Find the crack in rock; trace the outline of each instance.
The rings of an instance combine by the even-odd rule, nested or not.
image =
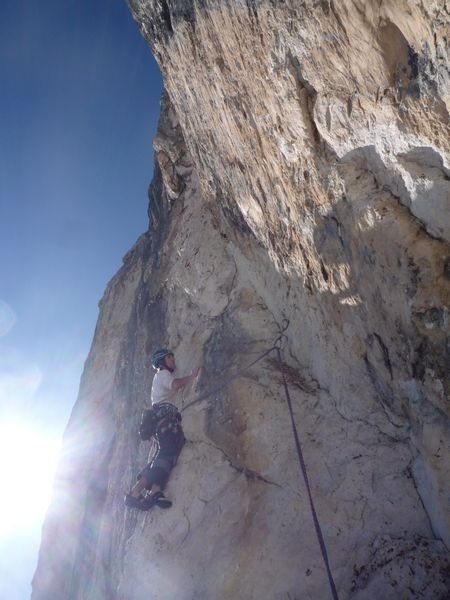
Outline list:
[[[269,480],[259,473],[245,466],[235,464],[232,458],[221,448],[212,443],[201,440],[190,440],[191,443],[204,444],[213,448],[221,453],[232,469],[245,476],[247,480],[252,481],[260,481],[267,484],[276,486],[282,489],[282,486],[276,482]]]

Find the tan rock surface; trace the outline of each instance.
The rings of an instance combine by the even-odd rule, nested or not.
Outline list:
[[[312,489],[340,598],[446,598],[450,592],[450,437],[449,302],[450,274],[448,25],[450,8],[443,2],[400,1],[382,2],[180,1],[130,0],[131,9],[160,63],[167,91],[155,145],[158,166],[150,194],[151,227],[129,254],[102,300],[100,319],[67,436],[69,473],[60,483],[64,509],[55,501],[47,520],[32,598],[56,598],[55,590],[65,589],[64,598],[176,599],[313,599],[329,597],[329,589],[298,465],[280,374],[273,354],[183,414],[187,443],[167,489],[175,504],[171,510],[138,515],[123,509],[123,494],[146,459],[145,443],[140,448],[135,430],[151,384],[150,352],[162,343],[174,348],[182,374],[201,362],[204,368],[198,391],[203,393],[269,348],[287,318],[283,357]],[[67,530],[63,551],[51,543]],[[194,397],[190,389],[179,402],[185,405]]]

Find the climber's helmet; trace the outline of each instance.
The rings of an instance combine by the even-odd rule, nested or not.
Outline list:
[[[164,360],[167,356],[173,356],[173,352],[168,349],[164,348],[163,349],[159,349],[155,351],[152,355],[151,359],[151,363],[154,368],[157,369],[161,368],[161,366]]]

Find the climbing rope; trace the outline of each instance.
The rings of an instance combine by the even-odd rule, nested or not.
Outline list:
[[[310,507],[317,537],[326,569],[333,599],[338,600],[337,592],[329,563],[328,556],[320,525],[315,508],[314,504],[306,467],[293,413],[292,404],[286,379],[283,365],[280,346],[275,348],[277,354],[279,366],[282,376],[285,393],[289,411],[291,422],[297,453],[308,495]]]
[[[222,389],[226,384],[239,377],[247,370],[275,350],[277,356],[279,369],[281,374],[293,432],[297,454],[308,496],[310,508],[319,545],[326,570],[333,600],[338,600],[338,596],[331,570],[325,543],[316,511],[313,499],[306,466],[294,417],[291,399],[286,379],[282,358],[281,349],[283,340],[287,339],[285,333],[289,325],[289,321],[285,318],[278,336],[272,346],[249,364],[232,375],[225,378],[221,378],[220,383],[212,389],[196,398],[185,406],[181,411],[182,412],[191,406],[207,398]]]
[[[193,405],[198,403],[224,388],[227,384],[243,375],[245,372],[268,355],[278,347],[286,337],[284,333],[289,325],[289,320],[284,319],[277,338],[275,340],[273,345],[251,362],[231,375],[218,379],[218,384],[213,388],[197,397],[182,408],[180,412],[184,412],[185,410]]]

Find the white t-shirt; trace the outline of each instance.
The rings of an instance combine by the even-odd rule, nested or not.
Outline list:
[[[161,369],[155,374],[152,385],[151,394],[151,399],[152,405],[162,402],[173,402],[178,390],[172,388],[172,384],[174,377],[167,369]]]

